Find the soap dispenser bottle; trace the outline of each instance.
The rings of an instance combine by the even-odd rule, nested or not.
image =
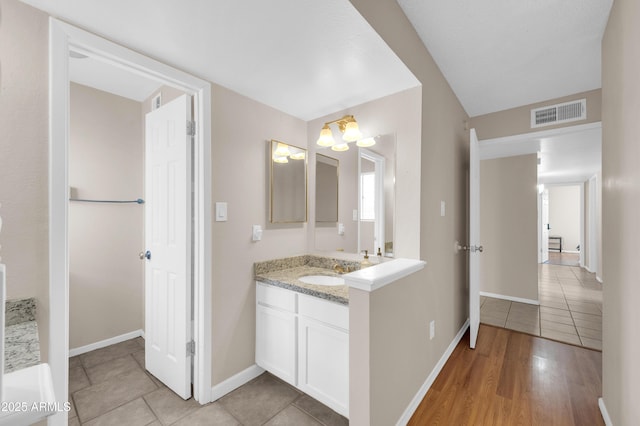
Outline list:
[[[368,250],[365,250],[365,253],[364,258],[361,262],[361,268],[364,268],[372,265],[373,264],[369,261]]]

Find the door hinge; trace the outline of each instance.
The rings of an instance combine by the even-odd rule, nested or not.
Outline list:
[[[186,132],[188,136],[195,136],[196,132],[196,122],[194,121],[188,120],[186,123]]]
[[[195,354],[196,348],[195,341],[192,340],[186,343],[186,351],[188,356],[194,356]]]

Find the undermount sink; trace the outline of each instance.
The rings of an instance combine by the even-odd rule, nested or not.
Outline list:
[[[317,275],[310,275],[297,278],[302,282],[307,284],[329,286],[340,286],[345,284],[344,279],[345,278],[333,276]]]

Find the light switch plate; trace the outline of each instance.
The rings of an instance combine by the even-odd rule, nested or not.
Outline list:
[[[252,241],[256,242],[257,241],[261,241],[263,231],[261,226],[259,225],[253,225],[252,230]]]
[[[225,202],[216,202],[215,205],[216,210],[215,215],[215,219],[217,222],[226,221],[228,220],[227,209],[227,203]]]
[[[445,201],[441,201],[440,210],[440,214],[443,218],[445,215]]]
[[[338,235],[344,235],[345,231],[345,227],[343,223],[338,223]]]

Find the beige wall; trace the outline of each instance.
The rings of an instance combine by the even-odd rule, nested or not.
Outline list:
[[[137,255],[144,247],[144,206],[136,204],[105,204],[70,202],[69,207],[69,342],[70,348],[76,348],[143,328],[144,263],[139,260]],[[141,103],[73,83],[70,87],[69,183],[73,197],[85,199],[132,200],[144,197],[144,150],[143,127],[140,113]]]
[[[604,304],[603,321],[603,397],[613,425],[634,425],[640,418],[640,405],[637,398],[640,393],[640,343],[637,330],[640,322],[640,288],[638,281],[637,243],[640,237],[640,169],[637,162],[640,157],[640,145],[638,141],[640,109],[640,51],[637,44],[640,39],[640,3],[635,0],[615,0],[602,43],[603,143],[603,189],[602,193],[603,219],[603,300]]]
[[[597,268],[596,270],[597,278],[602,281],[603,261],[603,216],[603,189],[602,170],[596,174],[597,179],[596,196],[596,212],[597,216],[596,220],[597,248]]]
[[[481,161],[480,184],[481,201],[480,212],[480,237],[484,250],[480,258],[480,291],[485,292],[533,300],[538,300],[538,281],[537,256],[538,250],[537,227],[538,216],[537,211],[537,154],[526,155]]]
[[[310,148],[309,185],[310,200],[315,200],[315,162],[316,140],[324,123],[341,117],[346,114],[352,114],[358,122],[363,135],[386,135],[395,134],[395,158],[396,168],[395,199],[396,206],[395,231],[395,239],[396,257],[419,258],[419,249],[420,207],[416,196],[419,192],[420,160],[418,154],[420,150],[420,115],[422,90],[418,87],[392,95],[322,117],[308,122],[308,143]],[[357,222],[353,220],[352,211],[358,208],[357,150],[353,147],[348,151],[339,154],[329,150],[327,155],[340,159],[340,189],[339,222],[345,223],[345,236],[341,239],[336,238],[337,229],[320,227],[314,230],[315,212],[310,217],[309,249],[335,250],[338,246],[349,252],[357,252]],[[335,139],[340,137],[336,126],[331,126]],[[387,136],[385,144],[390,142]],[[319,245],[315,242],[317,237]]]
[[[528,105],[475,117],[471,118],[470,122],[470,126],[476,129],[479,140],[490,139],[500,137],[517,135],[526,133],[544,131],[557,128],[574,126],[589,123],[601,121],[601,112],[602,94],[600,89],[585,92]],[[586,97],[587,107],[587,118],[584,120],[543,127],[531,128],[531,109],[576,100],[582,99]]]
[[[378,413],[371,423],[397,418],[416,393],[468,317],[467,269],[466,254],[454,252],[454,242],[467,240],[467,207],[466,188],[468,164],[468,146],[469,136],[464,124],[468,117],[427,50],[395,0],[370,1],[366,0],[350,0],[353,4],[418,79],[422,83],[419,112],[421,120],[420,145],[420,157],[415,159],[420,168],[420,183],[408,186],[402,162],[407,160],[406,156],[417,157],[417,150],[404,150],[397,158],[397,176],[404,176],[405,182],[397,181],[397,188],[404,188],[415,201],[406,209],[417,208],[415,204],[419,198],[419,228],[412,227],[411,232],[420,234],[420,258],[427,261],[427,267],[413,278],[420,283],[421,289],[412,300],[412,309],[424,313],[410,330],[415,341],[410,342],[411,351],[401,368],[381,361],[380,367],[412,372],[414,378],[393,382],[395,393],[383,396],[377,386],[372,396],[372,406],[377,410],[389,410],[384,413]],[[351,424],[366,424],[369,413],[363,413],[355,406],[350,411],[351,418],[365,419]],[[428,341],[429,320],[436,320],[436,337]],[[405,306],[390,305],[390,313],[404,317]],[[440,217],[440,200],[446,201],[446,217]],[[395,219],[398,226],[406,220],[399,216]],[[352,381],[353,394],[363,386],[355,387]],[[360,361],[352,357],[353,364]],[[398,147],[402,143],[398,135]],[[420,341],[420,336],[424,336],[425,341]]]
[[[431,366],[425,363],[425,357],[440,356],[429,339],[428,329],[423,326],[433,318],[432,313],[424,309],[424,300],[430,296],[431,289],[424,283],[424,270],[395,282],[371,293],[355,289],[350,289],[350,358],[358,362],[350,362],[350,425],[360,425],[383,426],[396,424],[430,371]],[[437,327],[436,336],[440,330]]]
[[[213,202],[228,202],[228,222],[213,222],[212,345],[213,350],[212,373],[214,385],[255,364],[255,284],[253,278],[253,262],[306,253],[307,244],[307,224],[270,224],[268,220],[268,140],[275,139],[306,149],[307,143],[306,122],[264,105],[217,85],[212,84],[212,158]],[[256,223],[264,228],[262,242],[251,242],[252,227]]]
[[[581,187],[578,185],[561,185],[563,186],[548,185],[549,197],[549,213],[550,235],[557,235],[563,237],[563,251],[577,251],[577,247],[580,243],[580,237],[581,193]]]
[[[0,238],[2,262],[7,265],[7,298],[36,297],[41,353],[43,361],[47,359],[48,349],[48,124],[48,16],[15,0],[1,0],[0,5],[0,121],[1,136],[0,145],[0,215],[4,221]]]
[[[584,262],[584,266],[588,268],[593,271],[590,265],[590,259],[589,257],[591,252],[590,243],[590,222],[591,218],[589,213],[590,195],[590,181],[586,180],[583,185],[584,195],[582,207],[584,212],[584,221],[582,230],[584,237],[584,243],[581,247],[581,251],[583,256]]]

